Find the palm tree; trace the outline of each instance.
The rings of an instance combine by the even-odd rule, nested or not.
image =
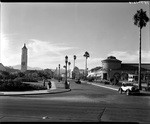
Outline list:
[[[74,57],[74,69],[75,67],[75,61],[77,57],[75,56],[77,55],[72,56]]]
[[[70,68],[71,62],[68,62],[68,66],[69,74],[69,79],[70,77]]]
[[[140,28],[140,36],[139,51],[139,66],[138,81],[138,86],[141,91],[141,29],[144,27],[146,27],[146,25],[149,20],[149,19],[146,14],[146,11],[143,11],[143,9],[139,9],[141,10],[138,10],[136,14],[133,16],[134,22],[134,24]]]
[[[88,54],[87,50],[83,56],[86,58],[85,69],[85,76],[87,76],[87,58],[90,57],[89,52]]]

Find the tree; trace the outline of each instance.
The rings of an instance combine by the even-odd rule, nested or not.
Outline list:
[[[6,71],[1,71],[1,74],[4,80],[9,79],[10,73]]]
[[[86,51],[84,55],[82,55],[86,58],[85,67],[85,78],[87,75],[87,58],[91,57],[90,56],[88,52]]]
[[[72,56],[74,57],[74,69],[75,67],[75,61],[77,57],[75,56],[77,55]]]
[[[18,72],[18,76],[20,77],[24,77],[25,75],[26,74],[22,72]]]
[[[139,65],[138,80],[138,86],[141,91],[141,31],[143,27],[146,27],[147,21],[148,23],[149,19],[146,14],[146,11],[143,11],[143,9],[139,9],[141,10],[138,10],[136,14],[133,16],[134,22],[134,24],[140,28],[140,36],[139,51]]]

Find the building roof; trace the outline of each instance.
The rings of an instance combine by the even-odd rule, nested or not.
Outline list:
[[[101,69],[103,68],[99,66],[94,68],[93,68],[90,70],[91,72],[100,70]]]
[[[122,63],[121,66],[121,70],[138,70],[138,68],[139,64],[137,63]],[[142,71],[146,71],[150,70],[150,63],[142,63],[141,65],[141,69]]]
[[[117,62],[121,63],[123,61],[121,61],[117,59],[115,59],[117,58],[113,56],[109,56],[108,58],[107,56],[107,59],[100,61],[103,62]]]

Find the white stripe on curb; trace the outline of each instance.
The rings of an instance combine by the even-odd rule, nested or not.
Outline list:
[[[88,82],[86,83],[90,84],[101,87],[114,90],[117,91],[118,91],[118,89],[109,87],[96,84],[92,83],[88,83]]]

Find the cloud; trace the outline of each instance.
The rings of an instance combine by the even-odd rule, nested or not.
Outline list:
[[[29,50],[30,48],[31,56],[39,55],[37,56],[42,55],[46,55],[48,53],[52,53],[58,55],[62,55],[62,52],[68,50],[73,49],[73,47],[61,46],[63,45],[58,44],[54,44],[50,42],[37,40],[35,39],[30,39],[30,43],[29,41],[28,46]]]
[[[1,52],[0,50],[1,57],[0,55],[1,59],[0,57],[1,62],[5,65],[4,66],[16,65],[21,63],[21,49],[20,47],[20,52],[18,52],[19,50],[18,44],[15,44],[14,41],[15,37],[19,34],[5,34],[1,33],[0,36],[1,34]],[[15,46],[15,50],[14,48]]]
[[[0,36],[1,34],[1,51],[4,52],[7,48],[8,50],[9,38],[7,36],[1,33]]]
[[[9,55],[9,48],[8,50],[9,46],[9,39],[6,35],[1,33],[0,36],[1,34],[1,49],[0,53],[1,55],[0,54],[1,59],[0,59],[2,63],[6,63],[7,64],[8,63],[6,59]]]
[[[137,51],[133,52],[121,51],[113,51],[107,55],[110,56],[115,56],[115,57],[123,62],[127,63],[128,62],[138,63],[139,61],[139,52]],[[142,62],[149,63],[150,63],[150,51],[143,51],[142,49],[141,54],[142,52],[141,60],[142,58]]]
[[[53,66],[53,67],[62,62],[64,62],[64,58],[65,56],[64,52],[66,52],[66,51],[74,49],[74,47],[70,47],[65,45],[66,44],[60,43],[58,44],[46,41],[43,41],[35,39],[30,39],[28,43],[27,44],[28,51],[29,57],[29,64],[32,66],[39,66],[39,65],[44,67],[49,66],[47,67]],[[42,65],[39,64],[43,63],[42,64]]]
[[[43,41],[34,39],[28,39],[26,45],[28,49],[28,65],[31,66],[36,67],[34,66],[46,68],[46,66],[55,65],[56,65],[56,63],[64,62],[64,56],[65,56],[63,52],[74,49],[73,47],[70,47],[62,43],[56,44],[57,43],[52,43],[47,41]],[[17,44],[13,47],[10,45],[13,43],[13,39],[10,35],[6,34],[1,34],[1,54],[0,58],[2,63],[7,66],[12,65],[16,65],[21,63],[21,51],[22,45],[18,44]]]
[[[97,58],[89,58],[88,63],[88,68],[91,69],[98,66],[102,66],[101,60],[105,59],[103,58],[99,58],[101,57]]]

